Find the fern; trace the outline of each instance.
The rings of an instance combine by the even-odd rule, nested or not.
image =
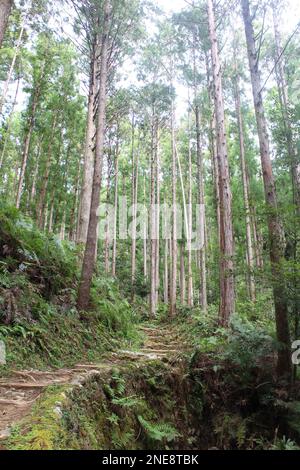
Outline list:
[[[168,442],[174,441],[176,438],[180,437],[180,434],[171,424],[158,422],[159,423],[152,423],[148,421],[139,415],[138,420],[143,429],[148,437],[153,440],[161,442],[161,441],[165,440]]]
[[[126,408],[131,408],[136,407],[142,404],[142,400],[138,397],[134,395],[132,396],[118,398],[114,398],[112,401],[113,404]]]

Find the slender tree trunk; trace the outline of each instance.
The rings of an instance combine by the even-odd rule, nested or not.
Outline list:
[[[49,147],[48,148],[47,158],[44,172],[41,190],[39,201],[39,204],[37,212],[37,218],[39,227],[42,228],[43,226],[43,219],[46,203],[46,197],[49,179],[51,167],[52,159],[53,140],[56,127],[57,116],[55,115],[52,122]]]
[[[250,213],[253,230],[254,251],[255,253],[256,266],[258,269],[262,269],[264,265],[263,254],[263,242],[261,234],[258,228],[256,211],[252,204],[250,204]]]
[[[153,317],[156,315],[156,241],[157,234],[156,227],[156,220],[157,222],[155,203],[156,203],[155,192],[156,186],[155,182],[156,178],[157,152],[158,128],[158,124],[157,119],[155,115],[155,110],[153,110],[152,132],[151,141],[151,164],[150,187],[150,316]]]
[[[34,170],[33,174],[32,183],[29,200],[29,204],[32,204],[33,200],[34,201],[36,194],[36,186],[40,160],[42,145],[42,139],[41,139],[38,144],[37,152],[35,162]]]
[[[80,200],[80,209],[78,230],[77,239],[77,243],[86,244],[89,221],[93,179],[94,165],[94,149],[93,151],[94,143],[95,130],[94,115],[94,105],[96,93],[96,74],[97,54],[98,46],[97,41],[95,38],[91,61],[90,70],[90,77],[89,94],[85,143],[84,156],[83,179]]]
[[[12,188],[13,186],[13,194],[15,195],[17,191],[18,186],[19,170],[19,162],[16,162],[14,166],[13,179]],[[7,185],[8,187],[8,184]]]
[[[76,231],[77,224],[78,212],[77,212],[79,196],[80,188],[80,180],[81,160],[79,159],[78,158],[77,171],[75,183],[75,191],[74,200],[71,211],[70,215],[70,219],[69,240],[72,241],[76,241],[76,237],[77,229]]]
[[[201,145],[200,118],[200,110],[197,104],[195,109],[196,119],[196,134],[197,148],[198,188],[199,193],[198,198],[202,217],[200,219],[203,226],[201,230],[203,234],[202,246],[199,253],[200,257],[200,306],[205,313],[207,310],[207,287],[206,264],[206,256],[205,233],[205,226],[206,222],[205,211],[204,185],[203,164],[203,155]]]
[[[175,128],[175,114],[174,103],[172,100],[171,109],[171,135],[172,157],[172,196],[173,216],[172,225],[171,248],[171,268],[170,291],[170,316],[176,316],[177,285],[177,223],[176,204],[177,200],[176,196],[177,182],[177,169],[176,164],[177,158],[176,151]]]
[[[164,303],[167,305],[169,302],[169,260],[168,256],[169,248],[168,250],[169,245],[169,241],[166,237],[165,241],[164,256]]]
[[[264,110],[262,95],[262,87],[258,65],[258,58],[256,49],[254,32],[252,20],[250,12],[249,0],[241,0],[248,54],[254,103],[260,147],[261,160],[265,192],[265,197],[268,210],[268,222],[270,245],[270,253],[275,309],[277,334],[277,338],[281,346],[278,352],[277,374],[280,376],[286,375],[290,377],[292,372],[291,363],[290,336],[289,330],[287,300],[285,286],[285,279],[282,271],[283,253],[284,244],[282,227],[278,212],[276,192],[274,179],[271,162],[266,120]]]
[[[188,210],[186,202],[185,190],[180,158],[175,145],[175,149],[177,157],[178,170],[180,179],[182,196],[183,201],[184,215],[184,221],[186,237],[188,241],[188,247],[191,248],[190,239],[191,241],[191,233],[189,229],[189,217]],[[185,245],[182,240],[180,248],[180,271],[179,275],[180,283],[180,294],[181,304],[185,303],[186,293],[185,266],[184,251]]]
[[[203,155],[201,145],[200,116],[200,107],[198,101],[198,92],[196,78],[196,60],[195,49],[196,39],[194,35],[193,47],[194,69],[194,93],[195,109],[196,131],[197,164],[198,192],[198,202],[200,206],[200,220],[202,225],[201,230],[203,236],[203,240],[201,240],[202,246],[199,252],[199,264],[198,268],[200,272],[200,281],[199,304],[205,314],[207,310],[207,278],[206,257],[207,253],[205,240],[206,220],[205,206],[204,187]],[[219,199],[218,174],[215,174],[216,179],[214,179],[217,207],[217,218],[218,232],[220,235],[220,222]],[[212,145],[212,154],[213,164],[216,165],[216,152],[214,152],[214,133],[211,127],[211,133],[210,137]],[[212,101],[211,96],[211,92],[209,84],[209,65],[208,58],[206,55],[206,66],[209,100]],[[212,120],[210,124],[212,127]]]
[[[55,192],[53,191],[51,199],[50,211],[49,215],[48,230],[50,234],[53,230],[53,222],[54,208]]]
[[[219,179],[218,156],[217,142],[216,121],[216,115],[215,110],[213,105],[214,101],[213,87],[210,82],[210,74],[209,59],[206,53],[206,64],[207,84],[209,107],[212,111],[210,121],[210,132],[209,134],[210,148],[212,163],[213,185],[214,189],[216,213],[217,217],[217,221],[218,239],[219,245],[221,245],[220,224],[220,188]]]
[[[156,238],[155,269],[155,281],[156,299],[156,303],[158,306],[159,298],[160,276],[160,160],[159,137],[159,132],[157,138],[157,144],[156,167],[156,203],[157,207],[156,214]]]
[[[104,7],[104,22],[101,43],[100,78],[99,79],[99,96],[96,135],[95,160],[90,216],[87,239],[83,263],[77,303],[79,310],[83,311],[88,309],[90,298],[90,291],[95,262],[95,255],[97,243],[98,210],[99,208],[102,177],[103,155],[105,128],[106,109],[107,93],[107,74],[108,70],[107,63],[108,55],[110,3],[109,0],[105,0]]]
[[[143,265],[144,279],[147,280],[148,278],[148,274],[147,255],[147,236],[148,230],[146,224],[144,226],[143,249]],[[144,203],[146,206],[146,179],[144,176]]]
[[[65,239],[65,234],[66,218],[66,207],[63,212],[62,220],[61,225],[60,232],[59,236],[60,240],[64,241]]]
[[[51,199],[51,203],[53,200],[53,217],[52,224],[53,232],[60,222],[60,217],[61,213],[65,210],[66,205],[65,200],[65,196],[67,192],[67,172],[68,162],[70,151],[70,146],[68,147],[66,157],[65,163],[62,176],[62,179],[59,178],[62,166],[61,163],[61,156],[62,134],[61,136],[58,150],[56,153],[56,171],[52,178]],[[63,188],[63,190],[56,191],[60,188]],[[49,209],[51,210],[52,203]],[[62,127],[61,130],[62,133]]]
[[[12,0],[1,0],[0,3],[0,48],[1,48],[4,36],[7,26],[9,15],[10,15],[13,2]]]
[[[218,154],[216,134],[216,117],[214,113],[211,122],[211,149],[212,153],[213,173],[214,187],[215,191],[216,209],[217,219],[218,239],[220,245],[221,241],[221,220],[220,197],[220,188],[219,173],[218,158]]]
[[[235,298],[234,289],[234,262],[233,264],[234,248],[233,230],[232,219],[232,198],[230,184],[227,149],[224,107],[221,68],[216,33],[215,21],[212,0],[207,0],[208,8],[209,32],[210,36],[214,85],[214,91],[217,131],[218,166],[219,170],[220,211],[220,234],[221,238],[220,255],[220,292],[221,296],[220,307],[220,320],[222,325],[227,326],[231,316],[234,311]]]
[[[24,29],[25,25],[23,21],[18,40],[16,46],[14,54],[8,74],[7,79],[4,85],[3,91],[0,100],[0,116],[2,113],[3,105],[4,105],[12,76],[15,65],[16,60],[21,46]]]
[[[108,216],[108,212],[106,212],[107,222],[105,238],[104,258],[105,272],[107,275],[109,272],[109,265],[110,245],[110,237],[109,239],[110,228],[109,224],[110,222]],[[110,175],[108,170],[107,181],[107,196],[106,200],[108,205],[110,202]]]
[[[193,284],[192,261],[191,236],[193,227],[192,218],[192,190],[193,186],[192,181],[192,157],[191,144],[190,137],[191,139],[190,126],[190,113],[188,113],[188,228],[189,230],[187,242],[187,251],[188,277],[187,300],[188,307],[193,307]]]
[[[185,265],[184,248],[185,248],[183,243],[181,243],[180,248],[180,299],[181,305],[184,305],[185,304],[186,296],[186,288],[185,269]]]
[[[136,271],[136,219],[137,215],[136,206],[137,202],[138,166],[138,152],[135,151],[135,116],[133,112],[132,121],[132,147],[131,151],[132,163],[132,231],[131,236],[132,240],[131,251],[131,299],[133,302],[135,295]]]
[[[114,227],[113,234],[114,234],[113,238],[112,261],[112,276],[116,277],[116,268],[117,246],[117,224],[118,202],[118,192],[119,170],[119,136],[117,136],[117,141],[115,157],[115,176],[114,199]]]
[[[249,189],[246,166],[244,134],[244,128],[241,107],[239,83],[239,78],[237,74],[234,85],[235,89],[235,104],[238,123],[239,140],[240,150],[240,160],[243,188],[246,229],[246,249],[248,268],[248,287],[251,301],[256,301],[255,285],[255,281],[253,272],[254,268],[254,259],[251,229],[250,203],[249,200]]]
[[[44,218],[43,222],[43,226],[40,228],[44,231],[46,231],[48,222],[48,217],[49,213],[48,209],[48,205],[46,205],[45,210]]]
[[[0,170],[1,170],[4,160],[7,144],[9,140],[12,121],[14,110],[17,103],[17,99],[19,90],[20,82],[20,76],[17,81],[17,85],[16,89],[13,103],[12,108],[9,115],[5,139],[0,158]]]

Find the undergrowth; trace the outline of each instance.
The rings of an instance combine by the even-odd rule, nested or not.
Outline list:
[[[61,367],[65,365],[72,365],[79,361],[94,361],[104,352],[114,349],[125,341],[133,345],[140,340],[135,327],[138,316],[126,300],[122,299],[117,281],[111,278],[95,275],[92,290],[92,309],[86,316],[86,321],[81,321],[76,308],[76,300],[79,272],[79,248],[68,242],[61,242],[55,235],[43,233],[36,228],[32,221],[17,210],[0,204],[0,340],[5,341],[7,365],[0,368],[3,374],[11,368],[38,367]]]
[[[215,370],[212,364],[199,357],[190,366],[182,361],[174,368],[157,360],[146,363],[141,367],[128,363],[86,380],[84,387],[67,388],[53,387],[40,399],[29,416],[14,430],[5,447],[11,449],[136,450],[160,450],[255,449],[290,450],[298,449],[300,437],[299,429],[300,401],[289,401],[269,376],[268,382],[258,369],[251,379],[251,386],[247,385],[245,377],[241,376],[238,369],[233,369],[224,363],[222,368]]]
[[[20,426],[16,428],[5,446],[10,449],[40,449],[42,444],[44,449],[110,449],[159,449],[184,448],[190,437],[196,432],[193,428],[189,416],[187,400],[187,381],[181,381],[181,370],[175,377],[168,367],[159,362],[154,361],[150,364],[145,364],[142,369],[129,363],[121,369],[115,368],[106,376],[96,376],[87,380],[84,387],[71,389],[61,404],[61,389],[50,390],[32,412],[32,417],[26,418]],[[180,407],[175,408],[175,401],[180,399]],[[57,410],[58,405],[61,410],[58,417]]]

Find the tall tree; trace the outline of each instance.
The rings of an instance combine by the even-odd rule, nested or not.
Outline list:
[[[228,162],[226,131],[222,81],[222,73],[219,55],[217,38],[216,33],[215,18],[212,0],[207,0],[208,12],[209,32],[211,45],[212,65],[214,92],[215,112],[216,116],[217,134],[218,167],[219,173],[220,211],[220,293],[221,297],[220,302],[220,321],[224,326],[228,325],[229,320],[231,315],[234,311],[235,302],[234,283],[234,263],[233,259],[234,253],[233,224],[232,226],[232,198]]]
[[[200,213],[201,231],[203,235],[205,234],[205,226],[206,222],[205,213],[204,185],[204,175],[203,154],[201,144],[200,116],[200,108],[197,102],[195,106],[196,122],[196,136],[197,158],[197,168],[198,190],[198,200],[200,208]],[[205,236],[203,236],[201,241],[202,245],[199,252],[200,258],[200,305],[204,312],[208,311],[207,310],[207,288],[206,265],[206,257]]]
[[[96,35],[93,40],[90,64],[90,73],[89,90],[88,103],[87,118],[85,142],[83,178],[80,200],[80,208],[78,229],[77,238],[77,242],[85,244],[87,239],[88,226],[89,222],[92,187],[94,167],[94,141],[95,133],[94,112],[95,98],[97,90],[97,81],[96,77],[97,61],[97,54],[99,53],[98,36]]]
[[[172,224],[171,247],[171,268],[170,291],[170,316],[175,316],[176,314],[177,284],[177,260],[178,256],[177,235],[177,170],[176,145],[175,122],[175,107],[174,100],[172,100],[171,107],[171,138],[172,160]]]
[[[95,163],[94,170],[89,223],[81,276],[77,303],[79,310],[83,311],[88,309],[90,300],[90,290],[95,263],[95,256],[97,240],[98,215],[102,178],[103,154],[105,130],[106,105],[107,99],[107,85],[108,63],[109,33],[111,9],[110,0],[105,0],[103,14],[103,28],[101,38],[100,68],[99,73],[98,108],[96,131],[95,154]]]
[[[156,204],[156,189],[157,183],[156,176],[156,169],[158,154],[158,120],[155,109],[153,105],[153,114],[151,130],[151,148],[150,179],[150,248],[150,316],[154,317],[156,314],[157,303],[156,292],[156,257],[157,235],[157,227]]]
[[[245,148],[244,128],[244,124],[242,115],[241,102],[239,80],[239,74],[236,62],[235,65],[234,91],[236,114],[237,115],[240,153],[240,159],[241,173],[243,186],[244,204],[245,212],[246,234],[247,261],[249,273],[248,274],[248,283],[250,298],[254,302],[256,298],[255,287],[255,281],[253,273],[254,267],[254,253],[252,237],[250,205],[249,182],[247,175]]]
[[[187,128],[188,136],[188,208],[188,237],[187,242],[188,258],[187,262],[188,266],[188,275],[187,298],[187,303],[189,307],[193,307],[194,303],[193,286],[192,256],[191,241],[191,237],[193,226],[193,213],[192,209],[193,197],[193,189],[192,158],[191,139],[190,116],[190,109],[188,112],[188,130]]]
[[[283,232],[281,221],[279,216],[273,171],[271,161],[270,148],[262,94],[263,89],[260,76],[259,65],[259,51],[256,47],[255,36],[253,24],[253,17],[250,12],[249,0],[241,0],[243,18],[244,22],[251,79],[253,96],[260,147],[261,165],[262,165],[266,204],[268,209],[268,222],[271,266],[272,274],[277,334],[277,338],[280,344],[278,355],[277,371],[279,376],[287,375],[291,377],[291,364],[290,339],[287,302],[284,277],[282,267],[284,247]]]

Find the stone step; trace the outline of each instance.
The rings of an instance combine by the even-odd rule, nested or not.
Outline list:
[[[27,383],[17,382],[12,382],[0,383],[0,389],[2,388],[21,389],[27,389],[44,388],[49,386],[50,385],[64,382],[61,380],[51,380],[51,381],[43,383],[39,383],[35,382],[31,383],[25,382]]]
[[[173,353],[177,353],[180,351],[177,349],[151,349],[143,348],[142,347],[141,352],[148,354],[152,354],[150,353],[157,354],[166,354]]]
[[[0,405],[14,406],[21,407],[27,406],[34,402],[36,400],[26,401],[14,400],[10,400],[0,399]]]

